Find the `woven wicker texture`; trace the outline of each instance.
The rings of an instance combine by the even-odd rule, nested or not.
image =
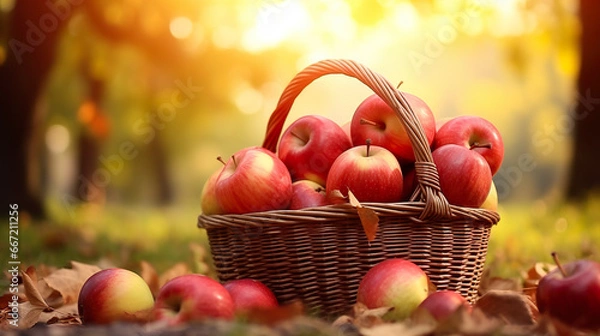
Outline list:
[[[407,131],[415,152],[418,187],[410,202],[392,203],[364,203],[363,206],[374,210],[381,220],[375,241],[368,242],[356,211],[351,205],[339,205],[297,210],[281,210],[238,215],[199,215],[198,226],[207,230],[215,266],[221,281],[243,278],[251,278],[261,281],[271,288],[281,303],[300,299],[314,312],[324,317],[333,317],[347,312],[355,302],[360,279],[375,264],[388,258],[406,258],[420,266],[439,289],[452,289],[458,291],[471,301],[475,301],[486,254],[491,227],[499,221],[499,214],[491,211],[449,205],[439,186],[439,179],[424,132],[416,116],[400,92],[382,76],[351,60],[325,60],[309,66],[296,75],[285,89],[269,121],[263,147],[275,151],[285,121],[295,99],[306,86],[319,77],[330,74],[341,74],[358,79],[369,87],[396,111]]]

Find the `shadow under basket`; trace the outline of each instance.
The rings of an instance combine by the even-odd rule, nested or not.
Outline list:
[[[370,268],[381,261],[392,258],[403,258],[412,261],[424,270],[438,290],[449,289],[459,292],[472,303],[477,299],[479,284],[485,261],[491,229],[500,219],[497,212],[487,210],[449,205],[440,189],[437,169],[432,159],[430,149],[419,121],[401,93],[384,78],[358,63],[348,60],[326,60],[315,63],[299,73],[285,89],[269,122],[263,147],[274,152],[285,120],[296,96],[313,80],[327,74],[341,74],[356,78],[368,86],[396,111],[407,131],[415,153],[415,169],[418,186],[410,201],[395,203],[362,203],[364,207],[375,211],[379,218],[379,224],[375,239],[368,241],[356,209],[348,204],[334,205],[298,210],[279,210],[243,214],[199,215],[197,227],[206,229],[217,274],[221,282],[244,278],[251,278],[262,282],[272,290],[282,305],[300,299],[311,313],[326,318],[334,318],[349,311],[356,302],[357,290],[361,279]]]

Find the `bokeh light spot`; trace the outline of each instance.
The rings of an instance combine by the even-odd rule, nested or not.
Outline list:
[[[181,16],[173,18],[170,22],[169,27],[171,33],[175,38],[180,39],[184,39],[190,36],[193,30],[193,24],[191,20],[186,17]]]
[[[46,133],[45,139],[47,148],[53,153],[59,154],[64,152],[68,147],[70,143],[70,134],[67,128],[62,125],[56,124],[49,127]]]

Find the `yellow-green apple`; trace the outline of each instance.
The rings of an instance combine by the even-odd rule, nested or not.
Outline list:
[[[438,321],[441,321],[446,319],[457,311],[461,307],[470,311],[471,307],[467,300],[458,292],[450,290],[441,290],[430,294],[417,308],[417,310],[425,310]]]
[[[107,324],[118,321],[123,321],[132,322],[137,320],[135,313],[151,309],[154,304],[154,299],[149,287],[143,279],[137,274],[129,270],[118,268],[110,268],[97,272],[87,279],[80,290],[78,300],[78,312],[84,324]]]
[[[581,259],[562,265],[558,261],[556,254],[553,254],[558,267],[545,275],[539,282],[536,294],[536,298],[539,311],[572,326],[579,328],[600,331],[600,263],[587,259]]]
[[[234,154],[226,163],[215,184],[215,195],[218,203],[223,213],[232,214],[239,214],[262,211],[287,209],[291,201],[292,193],[292,183],[290,175],[284,163],[274,154],[270,151],[261,147],[250,147],[241,150]]]
[[[493,211],[498,211],[498,200],[497,189],[494,182],[492,180],[492,182],[489,193],[480,208]]]
[[[201,209],[203,214],[207,215],[222,214],[223,212],[217,200],[215,192],[215,188],[216,182],[223,168],[221,168],[213,173],[204,184],[201,194]]]
[[[449,203],[460,206],[477,208],[481,206],[484,202],[489,193],[492,182],[492,175],[489,166],[481,154],[462,146],[452,144],[448,144],[435,149],[432,153],[433,160],[436,165],[440,181],[441,190]]]
[[[414,162],[415,158],[412,144],[398,114],[390,107],[377,95],[371,95],[362,102],[357,108],[353,115],[351,127],[351,133],[352,141],[355,146],[364,144],[367,139],[371,139],[372,144],[384,147],[391,151],[398,159],[401,163]],[[409,93],[403,92],[404,96],[419,120],[424,131],[429,145],[431,145],[435,136],[435,121],[433,113],[426,103],[418,97]]]
[[[326,195],[325,188],[316,182],[309,180],[299,180],[292,183],[292,192],[293,190],[292,199],[289,208],[291,210],[297,210],[305,208],[321,206],[329,204]]]
[[[326,184],[326,193],[330,199],[335,190],[341,192],[343,196],[347,196],[349,190],[351,190],[355,197],[361,202],[395,202],[400,200],[402,194],[403,184],[403,178],[400,165],[394,155],[388,150],[382,147],[370,145],[368,140],[366,145],[352,147],[340,155],[334,162],[331,168]]]
[[[232,280],[225,283],[224,286],[230,294],[234,302],[234,305],[236,312],[241,313],[255,309],[266,309],[275,308],[279,306],[278,302],[273,292],[263,283],[253,279],[245,278],[243,279]]]
[[[429,280],[427,275],[420,267],[408,260],[397,258],[392,259],[388,259],[377,264],[368,271],[360,281],[356,300],[371,309],[383,307],[392,307],[395,308],[383,317],[389,320],[401,320],[409,316],[429,294]]]
[[[436,133],[434,142],[431,148],[435,149],[447,144],[453,144],[460,145],[478,152],[482,155],[489,164],[492,175],[494,175],[499,169],[503,160],[504,152],[504,145],[499,131],[490,121],[478,116],[459,116],[445,122]]]
[[[353,146],[351,142],[342,128],[335,122],[325,117],[316,115],[308,115],[299,118],[290,125],[282,135],[277,152],[279,157],[285,164],[290,172],[293,181],[305,179],[311,180],[323,185],[325,184],[330,167],[334,160],[343,152]]]
[[[198,274],[186,274],[174,278],[170,280],[162,286],[156,298],[156,302],[154,306],[154,315],[157,320],[163,320],[172,325],[176,325],[194,321],[201,321],[209,319],[220,319],[229,320],[234,317],[235,309],[234,302],[229,292],[218,282],[210,277]]]

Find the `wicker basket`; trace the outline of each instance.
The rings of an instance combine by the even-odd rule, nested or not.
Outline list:
[[[207,231],[216,270],[221,281],[243,278],[251,278],[261,281],[271,288],[281,303],[300,300],[314,312],[324,317],[334,317],[347,312],[356,301],[357,290],[361,277],[376,263],[389,258],[406,258],[420,266],[429,276],[438,289],[450,289],[458,291],[471,301],[476,299],[481,275],[486,256],[491,227],[500,220],[496,212],[450,205],[440,191],[438,175],[422,128],[419,121],[401,93],[383,77],[360,64],[349,60],[324,60],[309,66],[296,75],[285,89],[269,121],[263,147],[275,151],[285,120],[296,97],[312,81],[326,74],[343,74],[358,79],[378,95],[397,112],[409,134],[416,158],[415,166],[418,182],[417,190],[409,202],[391,203],[364,203],[363,206],[374,210],[381,219],[375,240],[368,242],[356,210],[351,205],[336,205],[298,210],[283,210],[234,215],[199,215],[198,226]]]

